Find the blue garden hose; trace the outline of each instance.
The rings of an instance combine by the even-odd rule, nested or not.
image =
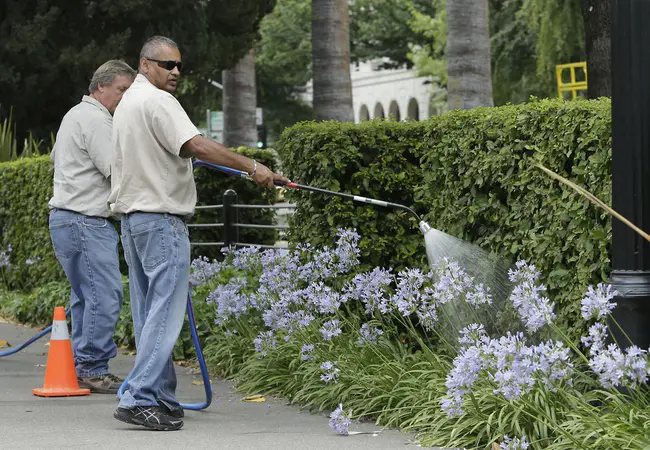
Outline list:
[[[180,404],[184,409],[193,410],[201,410],[206,408],[212,403],[212,392],[208,370],[205,361],[199,341],[194,314],[191,294],[188,290],[187,309],[191,334],[197,355],[202,374],[203,381],[205,389],[206,399],[203,403],[189,404]],[[0,353],[0,357],[8,356],[16,353],[22,350],[47,334],[51,331],[52,325],[42,331],[17,347],[11,349]],[[126,379],[118,393],[118,398],[121,396],[126,384]],[[66,312],[66,316],[70,316],[70,308]]]
[[[218,170],[229,175],[235,176],[243,178],[249,178],[250,174],[244,171],[239,170],[211,163],[198,159],[194,161],[193,166],[194,168],[202,166],[210,167],[214,169]]]
[[[0,353],[0,357],[8,356],[16,353],[22,350],[36,341],[46,335],[51,331],[52,325],[50,325],[38,334],[29,339],[29,340],[18,346],[9,350]],[[66,312],[66,316],[69,316],[71,312],[69,308]]]

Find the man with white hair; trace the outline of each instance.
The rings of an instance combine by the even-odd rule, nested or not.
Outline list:
[[[49,229],[55,253],[71,286],[72,344],[77,375],[80,387],[89,389],[95,393],[116,394],[122,381],[108,371],[108,361],[117,355],[117,348],[113,338],[122,303],[123,291],[117,247],[118,235],[107,207],[107,200],[110,193],[112,116],[124,93],[133,82],[136,72],[122,60],[111,60],[100,66],[94,73],[89,88],[89,95],[84,95],[81,102],[72,108],[62,120],[50,158],[54,164],[54,191],[50,203]]]
[[[179,430],[182,426],[184,413],[175,395],[177,381],[172,359],[173,348],[183,325],[190,272],[190,247],[186,219],[193,214],[197,199],[191,157],[195,156],[203,160],[248,172],[257,184],[273,189],[275,181],[289,181],[256,161],[233,152],[223,145],[202,136],[172,93],[176,90],[183,64],[178,46],[171,39],[156,35],[143,44],[139,62],[139,74],[116,110],[113,132],[114,160],[109,203],[112,212],[121,217],[122,242],[129,267],[130,295],[137,351],[135,365],[126,380],[126,386],[114,418],[124,422],[160,430]]]

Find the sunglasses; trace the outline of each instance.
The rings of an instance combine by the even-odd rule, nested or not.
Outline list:
[[[182,71],[183,66],[183,62],[181,61],[167,60],[162,60],[151,58],[146,58],[147,60],[152,61],[157,63],[159,67],[163,68],[169,71],[173,70],[176,67],[178,67],[179,72]]]

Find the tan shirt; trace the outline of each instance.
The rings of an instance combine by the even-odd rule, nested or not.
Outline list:
[[[187,216],[193,214],[197,199],[191,160],[179,156],[182,145],[193,137],[200,134],[178,101],[169,93],[159,89],[149,82],[144,75],[138,74],[134,82],[124,95],[114,114],[114,122],[112,139],[113,147],[113,160],[111,182],[111,192],[108,202],[110,210],[117,216],[137,211],[165,213]]]
[[[110,165],[112,154],[111,136],[112,126],[112,116],[100,102],[89,96],[83,96],[82,101],[67,112],[61,123],[50,158],[54,165],[54,183],[53,196],[48,204],[50,208],[66,209],[90,216],[108,217],[109,213],[106,204],[111,188],[109,178],[111,174]]]

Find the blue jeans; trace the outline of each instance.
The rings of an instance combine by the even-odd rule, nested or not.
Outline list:
[[[129,266],[130,295],[137,353],[134,367],[126,379],[126,385],[120,401],[120,408],[157,405],[162,401],[173,410],[180,407],[175,395],[177,381],[172,359],[172,353],[184,321],[189,284],[190,264],[190,249],[188,229],[183,220],[175,215],[153,213],[130,213],[122,219],[122,240],[126,260]]]
[[[123,299],[123,288],[118,259],[118,234],[111,222],[103,218],[87,216],[70,211],[53,208],[50,212],[49,228],[55,253],[71,286],[70,304],[72,317],[72,329],[71,342],[73,350],[77,376],[82,377],[102,376],[108,374],[108,361],[117,354],[117,347],[113,338]]]

